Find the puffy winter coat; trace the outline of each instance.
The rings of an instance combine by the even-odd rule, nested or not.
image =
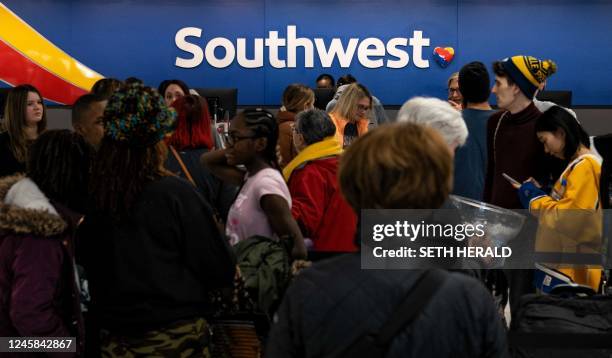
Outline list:
[[[0,337],[20,336],[25,337],[77,337],[77,353],[82,352],[84,331],[77,286],[74,271],[74,256],[73,235],[80,216],[58,204],[52,204],[31,179],[19,175],[0,179]]]
[[[266,352],[267,357],[340,357],[343,352],[358,339],[367,333],[376,333],[411,291],[421,271],[412,270],[373,270],[361,269],[361,258],[359,254],[349,254],[321,262],[300,273],[289,288],[278,312],[276,322],[271,331]],[[506,355],[506,340],[505,333],[491,296],[480,282],[461,273],[450,273],[419,317],[394,338],[385,357],[454,357],[501,357]]]

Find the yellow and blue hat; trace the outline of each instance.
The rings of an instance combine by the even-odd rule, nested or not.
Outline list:
[[[518,55],[502,60],[501,63],[504,69],[525,95],[529,99],[533,98],[538,87],[542,83],[549,77],[556,72],[557,68],[556,64],[551,60],[540,60],[534,57]]]

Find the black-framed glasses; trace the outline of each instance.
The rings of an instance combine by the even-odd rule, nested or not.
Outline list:
[[[250,135],[239,135],[233,132],[225,132],[223,135],[225,141],[227,145],[232,146],[236,143],[241,140],[248,139],[253,139],[258,137],[260,137],[254,134]]]

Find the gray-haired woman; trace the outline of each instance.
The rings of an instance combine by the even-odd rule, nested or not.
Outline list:
[[[397,122],[408,122],[431,127],[437,130],[443,137],[452,153],[454,153],[455,149],[465,144],[468,134],[467,127],[462,117],[461,113],[456,110],[448,103],[437,98],[419,97],[415,97],[405,102],[400,109],[397,115]]]

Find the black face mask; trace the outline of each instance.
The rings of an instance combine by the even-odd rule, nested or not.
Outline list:
[[[356,123],[352,122],[350,122],[345,125],[344,129],[343,142],[343,147],[346,147],[350,145],[358,136],[358,132]]]

